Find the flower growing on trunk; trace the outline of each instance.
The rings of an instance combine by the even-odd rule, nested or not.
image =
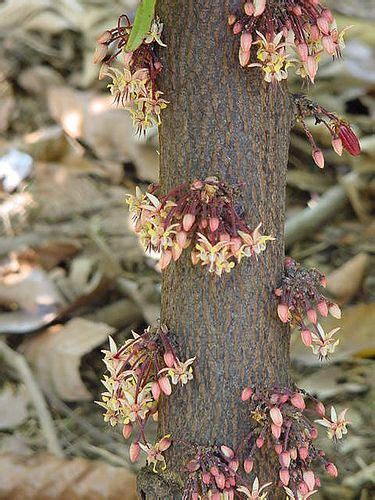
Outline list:
[[[335,477],[338,473],[335,465],[325,459],[325,453],[317,448],[314,442],[318,434],[317,430],[307,414],[312,411],[324,418],[314,421],[328,428],[328,432],[331,439],[346,433],[346,426],[348,422],[345,418],[346,409],[337,417],[336,412],[332,410],[330,419],[326,418],[324,405],[315,398],[305,392],[298,389],[257,389],[253,387],[242,390],[242,398],[249,406],[249,415],[253,424],[250,431],[239,447],[244,452],[244,469],[246,473],[251,473],[259,449],[269,445],[269,453],[273,450],[279,463],[279,486],[283,486],[289,497],[298,500],[307,499],[315,493],[321,482],[314,472],[312,468],[315,463],[321,463],[328,474]],[[310,409],[308,403],[313,403],[314,410]],[[243,487],[237,490],[244,492]]]
[[[191,260],[194,265],[200,264],[208,268],[209,272],[220,276],[224,273],[228,273],[245,257],[256,257],[266,249],[267,242],[275,238],[261,234],[260,224],[252,231],[235,207],[233,199],[234,191],[215,177],[209,177],[204,180],[195,180],[190,184],[184,184],[177,187],[164,196],[156,196],[158,188],[152,185],[144,195],[137,187],[136,195],[129,195],[127,201],[135,227],[135,231],[139,234],[141,242],[146,251],[152,250],[160,254],[160,269],[166,268],[172,260],[177,261],[185,248],[192,247]]]
[[[324,124],[331,136],[332,146],[335,152],[341,157],[344,149],[353,156],[358,156],[361,152],[361,146],[359,140],[350,125],[348,121],[340,117],[334,113],[327,110],[323,107],[315,103],[303,95],[295,94],[293,99],[297,107],[298,114],[297,119],[301,124],[308,139],[312,147],[312,156],[315,162],[320,168],[324,168],[324,159],[323,152],[318,148],[312,135],[305,122],[305,117],[313,117],[315,120],[315,124]]]
[[[336,328],[326,334],[318,321],[318,316],[326,317],[329,313],[334,317],[340,319],[341,313],[339,306],[335,303],[329,300],[322,294],[321,290],[326,284],[326,278],[316,269],[307,269],[302,267],[295,261],[288,256],[285,260],[285,270],[281,285],[274,291],[278,299],[278,316],[283,323],[288,323],[299,328],[302,340],[305,345],[312,348],[313,352],[322,359],[333,353],[339,342],[333,336],[341,328]]]
[[[269,482],[260,487],[259,486],[259,480],[257,476],[254,480],[251,491],[246,487],[245,486],[241,486],[237,488],[237,491],[245,494],[247,499],[254,500],[265,500],[268,496],[268,492],[265,491],[264,490],[273,483]]]
[[[163,93],[156,89],[156,79],[162,68],[161,63],[157,56],[157,46],[167,46],[162,42],[161,37],[163,26],[159,19],[154,19],[149,30],[140,46],[133,52],[126,52],[125,48],[132,30],[132,26],[127,16],[123,15],[119,19],[116,27],[103,33],[97,40],[97,47],[94,58],[94,62],[102,65],[99,78],[109,77],[112,81],[108,86],[115,102],[125,107],[130,113],[133,119],[133,123],[139,133],[143,133],[150,127],[161,124],[161,111],[166,108],[168,102],[162,97]],[[119,68],[111,67],[112,64],[120,54],[124,55]],[[114,46],[114,53],[110,53],[110,45]]]
[[[296,67],[296,73],[303,79],[309,78],[314,83],[321,56],[325,53],[331,56],[340,56],[344,45],[344,34],[346,29],[339,32],[333,16],[330,10],[322,6],[319,0],[286,0],[277,3],[263,0],[245,0],[241,9],[229,16],[228,21],[235,35],[240,35],[240,43],[239,56],[240,64],[247,67],[260,66],[264,72],[266,81],[272,83],[287,78],[287,69],[291,66]],[[256,56],[257,61],[250,63],[251,49],[253,45],[259,46]]]
[[[141,335],[133,332],[133,339],[128,339],[123,346],[117,347],[113,339],[109,338],[110,350],[104,350],[104,362],[109,373],[101,380],[107,391],[102,394],[102,401],[96,403],[105,409],[104,420],[114,426],[118,424],[123,425],[123,434],[126,439],[135,433],[135,438],[130,449],[130,457],[132,462],[137,460],[141,451],[146,452],[146,459],[149,464],[153,464],[154,472],[159,464],[165,469],[165,461],[162,454],[171,444],[170,436],[165,436],[160,441],[152,445],[146,441],[144,430],[150,416],[156,419],[158,401],[161,395],[169,396],[172,392],[172,385],[184,385],[193,378],[192,367],[195,358],[191,358],[184,362],[180,361],[171,342],[168,337],[168,328],[163,325],[155,328],[148,327]],[[137,432],[134,427],[138,428]]]

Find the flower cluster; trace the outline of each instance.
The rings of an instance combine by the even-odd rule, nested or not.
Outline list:
[[[285,488],[289,498],[305,499],[312,495],[320,485],[320,478],[311,470],[314,462],[321,463],[329,475],[336,477],[338,473],[336,466],[325,458],[325,453],[313,444],[318,435],[318,430],[306,415],[309,411],[306,406],[306,401],[310,401],[314,407],[312,411],[322,418],[314,421],[328,428],[328,438],[333,439],[340,439],[347,431],[346,427],[349,423],[345,418],[346,409],[338,417],[334,408],[331,409],[331,418],[327,417],[324,405],[316,399],[299,390],[294,391],[287,389],[259,390],[249,387],[242,391],[242,400],[250,402],[250,414],[253,424],[251,433],[246,437],[242,446],[245,452],[244,469],[248,474],[252,471],[258,450],[266,445],[274,449],[279,463],[279,484]]]
[[[195,180],[190,184],[182,184],[160,198],[156,196],[157,189],[154,185],[144,194],[137,188],[135,196],[129,195],[127,201],[135,226],[135,230],[138,234],[145,250],[152,250],[160,253],[160,269],[166,268],[172,260],[178,260],[183,250],[191,246],[191,260],[194,265],[200,264],[207,267],[209,272],[221,276],[224,272],[229,273],[236,264],[240,262],[243,257],[255,257],[265,250],[267,241],[273,240],[273,237],[261,235],[260,224],[253,230],[250,229],[234,206],[232,190],[215,177],[208,177],[204,181]]]
[[[102,401],[97,403],[105,409],[104,420],[114,426],[118,424],[123,425],[123,433],[125,440],[134,433],[135,437],[130,447],[130,458],[133,463],[138,459],[141,451],[145,451],[147,461],[156,471],[158,466],[165,469],[165,461],[162,454],[172,443],[169,435],[165,436],[153,446],[147,442],[144,431],[147,422],[150,417],[157,420],[157,406],[160,395],[169,396],[172,392],[172,385],[184,385],[193,378],[191,366],[195,358],[188,359],[185,363],[180,361],[167,335],[168,331],[166,325],[155,328],[148,327],[141,335],[133,332],[133,338],[128,340],[124,345],[118,348],[112,338],[110,338],[110,350],[104,350],[104,359],[109,375],[104,375],[102,382],[106,389],[102,396]],[[135,428],[136,425],[138,430],[135,434]]]
[[[316,124],[323,123],[331,135],[333,149],[340,157],[344,149],[353,156],[358,156],[361,152],[361,148],[360,143],[356,135],[347,121],[310,100],[305,95],[295,94],[293,98],[298,110],[298,114],[297,119],[301,124],[308,139],[312,147],[312,156],[318,167],[324,168],[324,155],[320,148],[318,148],[312,135],[305,122],[305,117],[313,117]]]
[[[209,499],[214,500],[232,500],[235,498],[242,498],[263,500],[267,498],[267,492],[263,491],[272,483],[268,483],[260,487],[257,476],[251,486],[246,484],[237,472],[240,464],[239,460],[236,458],[235,453],[230,447],[224,445],[220,447],[207,448],[199,447],[196,452],[195,456],[187,465],[189,476],[186,483],[182,499],[189,500]]]
[[[331,56],[339,56],[344,46],[344,34],[346,30],[339,32],[333,16],[330,10],[322,6],[319,0],[284,0],[280,2],[272,2],[268,0],[246,0],[237,12],[230,15],[228,21],[235,35],[240,34],[239,62],[242,66],[251,67],[258,66],[264,71],[266,82],[279,82],[288,76],[287,71],[290,66],[296,67],[296,73],[303,79],[308,77],[313,83],[317,72],[320,59],[324,52]],[[257,49],[256,55],[257,61],[251,63],[251,49],[254,45]]]
[[[288,256],[285,260],[285,270],[281,285],[275,290],[275,294],[279,302],[277,310],[280,320],[284,323],[288,323],[299,328],[302,340],[305,345],[312,348],[314,354],[318,355],[320,359],[325,359],[328,355],[333,353],[339,341],[332,336],[340,329],[338,327],[327,333],[325,333],[322,327],[318,322],[318,315],[326,317],[330,314],[337,319],[341,318],[341,310],[337,304],[327,299],[321,292],[321,288],[326,286],[326,278],[316,269],[306,269],[302,267],[295,261]]]
[[[125,47],[131,31],[132,26],[127,16],[123,15],[119,19],[116,27],[103,33],[97,40],[97,47],[94,58],[94,63],[102,63],[99,78],[109,77],[112,81],[108,86],[114,98],[116,103],[123,105],[131,114],[134,125],[139,133],[143,133],[150,127],[160,124],[161,111],[169,104],[162,97],[163,93],[156,89],[156,78],[162,69],[162,65],[156,54],[156,45],[165,46],[160,38],[164,25],[157,19],[153,20],[149,31],[139,48],[132,52],[125,52]],[[119,68],[110,66],[120,54],[124,54]],[[109,47],[114,44],[114,53],[110,54]]]

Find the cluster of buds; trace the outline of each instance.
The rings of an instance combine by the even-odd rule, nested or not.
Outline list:
[[[318,431],[314,424],[306,415],[309,411],[306,406],[306,401],[311,403],[311,411],[320,417],[316,422],[327,428],[329,439],[340,439],[347,431],[348,422],[345,417],[346,409],[337,416],[335,409],[331,408],[331,418],[327,417],[324,405],[315,398],[298,389],[294,391],[288,389],[260,390],[249,387],[242,391],[242,400],[250,402],[250,415],[254,425],[251,432],[245,439],[242,445],[245,454],[244,465],[245,472],[250,473],[253,468],[257,452],[264,446],[268,446],[275,451],[280,466],[279,471],[279,485],[285,488],[289,498],[305,499],[312,495],[320,485],[320,479],[312,470],[313,463],[317,462],[323,465],[327,473],[332,477],[336,477],[338,473],[336,466],[326,459],[324,452],[315,446],[314,442],[318,435]]]
[[[186,483],[182,499],[185,500],[199,500],[203,499],[220,500],[232,500],[235,498],[242,498],[264,500],[267,496],[267,492],[263,491],[272,483],[268,483],[260,487],[258,478],[256,477],[251,487],[247,485],[238,473],[240,463],[231,447],[223,445],[219,447],[206,448],[200,447],[196,450],[195,456],[187,465],[189,476]]]
[[[158,466],[165,469],[165,461],[162,454],[171,444],[170,436],[164,436],[160,441],[153,445],[148,442],[145,436],[145,427],[149,418],[157,419],[157,409],[159,397],[163,394],[168,397],[172,392],[172,385],[184,385],[193,378],[192,365],[195,358],[188,359],[185,363],[180,361],[168,337],[168,330],[166,325],[154,328],[149,327],[140,335],[133,331],[133,338],[128,340],[124,345],[118,348],[110,336],[110,350],[104,350],[104,362],[110,375],[104,375],[102,382],[106,389],[102,396],[102,401],[97,403],[105,409],[104,420],[114,426],[118,424],[123,425],[123,434],[125,439],[129,438],[133,433],[134,439],[130,447],[130,458],[132,462],[138,460],[141,451],[145,452],[147,461],[156,471]]]
[[[305,117],[313,117],[315,120],[315,124],[323,123],[331,135],[333,149],[340,157],[344,149],[353,156],[358,156],[361,152],[361,146],[358,138],[347,121],[310,100],[305,95],[295,94],[293,98],[298,110],[298,120],[301,124],[308,139],[312,147],[312,156],[314,161],[319,168],[324,168],[324,155],[320,148],[317,146],[313,137],[305,122]]]
[[[333,353],[340,340],[333,337],[340,328],[335,328],[330,333],[325,333],[322,327],[318,322],[318,315],[326,317],[330,314],[337,319],[341,319],[341,310],[337,304],[327,299],[321,292],[321,288],[326,286],[326,277],[316,269],[307,269],[302,267],[290,257],[286,257],[285,262],[285,270],[281,285],[275,290],[275,294],[279,302],[277,310],[280,320],[284,323],[288,323],[299,328],[302,340],[305,345],[312,348],[314,354],[318,355],[320,359],[325,359],[328,355]]]
[[[288,76],[287,71],[290,66],[296,67],[296,73],[303,79],[308,77],[313,83],[317,72],[320,59],[324,52],[331,56],[339,56],[344,46],[344,30],[339,32],[333,16],[330,10],[322,6],[319,0],[284,0],[280,2],[274,2],[270,0],[245,0],[240,9],[229,16],[228,21],[235,35],[240,35],[239,59],[241,66],[246,67],[258,66],[264,71],[266,82],[279,82]],[[257,48],[256,57],[256,62],[251,63],[251,50],[253,46]]]
[[[178,260],[183,250],[191,246],[191,260],[194,265],[200,264],[207,267],[209,272],[221,276],[223,272],[229,273],[235,265],[244,257],[255,257],[265,250],[267,241],[274,239],[272,237],[261,235],[260,224],[252,231],[233,205],[233,191],[215,177],[210,177],[203,180],[195,180],[190,184],[180,185],[159,199],[156,195],[157,189],[153,185],[144,195],[138,187],[135,196],[129,195],[127,201],[135,226],[135,231],[139,234],[141,242],[146,251],[154,251],[160,253],[160,269],[166,268],[172,260]]]
[[[119,19],[116,27],[103,33],[97,40],[97,46],[94,58],[94,62],[101,65],[99,80],[109,76],[112,81],[108,86],[117,104],[123,105],[131,114],[134,125],[139,133],[143,133],[152,126],[159,125],[161,112],[169,104],[162,97],[163,93],[156,89],[156,79],[163,67],[157,56],[156,45],[165,46],[160,38],[164,25],[157,19],[153,20],[150,30],[143,40],[142,44],[133,52],[126,52],[125,48],[133,26],[126,15],[122,15]],[[117,58],[120,67],[110,66]],[[113,53],[110,52],[110,47],[113,43]]]

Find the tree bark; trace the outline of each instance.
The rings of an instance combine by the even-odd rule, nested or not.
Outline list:
[[[247,223],[253,228],[262,221],[264,233],[273,235],[276,239],[257,260],[244,259],[231,273],[221,278],[207,274],[206,269],[191,265],[189,252],[185,252],[176,264],[172,263],[163,273],[161,319],[173,333],[180,360],[196,356],[193,381],[162,400],[159,415],[159,435],[171,434],[176,441],[167,453],[169,473],[162,478],[149,476],[144,470],[139,479],[140,498],[179,499],[182,492],[178,488],[184,478],[183,471],[191,454],[181,442],[204,445],[223,444],[236,447],[250,430],[249,406],[241,402],[241,390],[248,385],[281,387],[289,385],[289,333],[278,319],[273,291],[279,282],[283,270],[284,248],[285,187],[291,118],[291,108],[286,87],[269,85],[263,81],[263,74],[257,69],[242,69],[238,62],[238,42],[227,27],[227,16],[239,1],[217,0],[158,0],[158,14],[164,23],[163,38],[168,47],[160,51],[165,66],[159,86],[170,104],[163,113],[160,131],[160,177],[162,192],[166,192],[178,184],[214,175],[231,185],[241,185],[242,198],[237,201],[245,210]],[[277,473],[265,451],[256,471],[262,481],[275,479]],[[270,493],[270,498],[279,498],[279,493]]]

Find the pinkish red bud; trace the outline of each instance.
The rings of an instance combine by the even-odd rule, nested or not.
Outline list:
[[[212,494],[211,499],[214,500],[221,500],[221,493],[219,492],[215,492],[213,493]]]
[[[228,25],[232,26],[236,21],[236,16],[232,14],[231,13],[228,17]]]
[[[189,232],[193,225],[195,221],[195,215],[188,213],[184,215],[183,220],[183,230]]]
[[[233,33],[234,35],[239,34],[242,30],[243,27],[241,23],[240,22],[236,22],[233,26]]]
[[[211,480],[211,474],[208,472],[204,472],[202,475],[202,479],[203,483],[207,485],[210,484]]]
[[[283,423],[283,417],[281,412],[279,408],[277,407],[273,407],[270,411],[270,416],[272,420],[275,425],[281,427]]]
[[[290,452],[290,456],[292,460],[296,460],[297,458],[297,450],[296,448],[292,448],[288,451]]]
[[[250,54],[251,56],[250,50],[246,51],[244,51],[241,47],[239,50],[239,61],[241,66],[244,67],[249,63],[250,59]]]
[[[311,439],[315,440],[318,436],[318,431],[314,426],[310,431],[310,433]]]
[[[215,466],[215,465],[211,467],[210,470],[211,474],[215,477],[219,474],[219,470],[217,466]]]
[[[253,393],[253,392],[252,388],[248,387],[243,390],[241,396],[242,401],[246,401],[250,399]]]
[[[282,304],[282,303],[278,305],[278,310],[277,308],[278,315],[280,319],[283,323],[287,323],[289,320],[289,309],[287,305],[288,304]]]
[[[301,393],[295,393],[291,398],[291,402],[294,407],[301,410],[304,410],[306,406],[305,403],[304,399]]]
[[[97,39],[97,43],[103,44],[108,42],[111,40],[112,36],[111,32],[109,30],[105,30]]]
[[[314,471],[308,470],[303,472],[303,479],[307,486],[309,490],[310,491],[312,491],[314,489],[315,483],[315,476],[313,472]]]
[[[315,487],[319,488],[321,487],[321,483],[320,478],[316,476],[315,479]]]
[[[211,232],[215,232],[218,229],[220,221],[219,220],[217,217],[211,217],[209,220],[209,225]]]
[[[324,157],[323,152],[319,149],[317,148],[313,150],[312,155],[314,161],[319,168],[324,168]]]
[[[132,424],[127,424],[123,426],[123,428],[122,433],[124,438],[127,439],[129,438],[132,432],[132,428],[133,428]]]
[[[327,8],[322,11],[321,15],[326,18],[329,23],[333,23],[334,19],[334,17],[331,11]]]
[[[250,51],[252,43],[253,37],[252,39],[252,34],[249,32],[244,32],[241,36],[240,40],[241,48],[244,52]]]
[[[277,439],[279,439],[281,435],[281,427],[276,425],[277,424],[272,423],[271,426],[272,435]]]
[[[317,304],[318,311],[323,317],[327,317],[328,315],[328,309],[327,302],[323,300]]]
[[[340,122],[339,131],[339,136],[342,141],[343,146],[351,155],[356,156],[360,155],[361,149],[360,143],[356,135],[350,126]]]
[[[200,465],[196,460],[192,460],[188,462],[187,466],[187,470],[190,472],[194,472],[200,469]]]
[[[234,252],[238,251],[241,248],[242,244],[242,239],[239,237],[234,237],[230,240],[232,251]]]
[[[279,474],[280,479],[283,485],[286,486],[289,484],[290,478],[289,470],[285,468],[286,469],[280,469]]]
[[[265,9],[266,5],[266,0],[253,0],[254,8],[254,17],[256,17],[262,15]]]
[[[306,483],[304,482],[300,482],[298,486],[298,491],[303,495],[307,495],[309,493],[309,489]]]
[[[224,489],[225,487],[225,478],[224,474],[220,473],[219,474],[215,476],[215,481],[219,489]]]
[[[160,451],[163,452],[167,450],[171,445],[172,444],[172,440],[169,438],[165,436],[159,441],[159,445],[158,446]]]
[[[129,451],[130,461],[133,463],[137,461],[139,457],[140,453],[140,446],[138,442],[135,442],[130,445]]]
[[[173,354],[172,351],[166,351],[163,356],[165,364],[169,368],[173,367],[175,362],[175,359]]]
[[[307,62],[308,54],[308,47],[306,43],[299,43],[297,46],[297,51],[299,55],[302,62]]]
[[[108,49],[107,45],[100,43],[98,44],[97,44],[93,59],[93,63],[96,64],[100,63],[105,59],[107,55]]]
[[[253,470],[254,462],[251,458],[248,458],[244,460],[244,469],[246,473],[250,473]]]
[[[292,10],[295,15],[297,16],[301,16],[302,14],[302,10],[300,6],[299,5],[295,5]]]
[[[238,470],[239,466],[239,460],[235,459],[231,459],[228,465],[228,466],[232,471],[236,472]]]
[[[310,347],[312,343],[312,335],[310,331],[306,329],[301,331],[301,338],[303,343],[308,347]]]
[[[244,10],[246,15],[251,16],[254,14],[254,5],[250,2],[246,2],[244,5]]]
[[[342,156],[343,151],[343,147],[342,140],[338,137],[334,137],[332,140],[332,146],[335,152],[340,156]]]
[[[325,467],[326,470],[329,475],[333,477],[337,477],[338,475],[338,471],[336,467],[333,463],[328,463]]]
[[[322,16],[317,19],[317,25],[319,29],[322,33],[326,35],[329,34],[330,29],[329,27],[329,23],[326,17]]]
[[[331,35],[324,35],[322,39],[322,44],[327,53],[332,56],[335,54],[336,50],[336,46],[333,40]]]
[[[289,468],[291,459],[290,453],[286,451],[283,451],[279,456],[279,461],[281,466],[285,468]]]
[[[227,458],[231,458],[230,459],[234,457],[234,452],[230,447],[223,445],[221,447],[221,451],[223,455]]]
[[[225,241],[229,242],[230,240],[230,235],[227,233],[221,233],[219,237],[220,242],[221,241]]]
[[[282,445],[280,444],[276,444],[274,448],[276,453],[279,455],[282,453],[283,449]]]
[[[160,267],[161,270],[165,269],[169,264],[171,262],[172,256],[172,252],[168,250],[162,251],[159,263]]]
[[[171,394],[172,390],[170,382],[167,376],[162,376],[158,381],[159,386],[163,393],[168,396]]]
[[[317,322],[317,314],[315,310],[313,309],[309,309],[307,312],[307,316],[310,321],[314,324],[318,323]]]
[[[160,386],[159,386],[158,382],[152,382],[151,387],[151,389],[152,395],[156,402],[159,399],[161,392]]]
[[[317,41],[319,40],[321,35],[320,32],[319,28],[315,25],[314,24],[311,28],[311,37],[312,41]]]
[[[172,257],[174,261],[177,261],[180,257],[182,253],[183,248],[179,246],[175,246],[173,247],[172,248]]]
[[[178,231],[176,234],[176,240],[179,246],[183,248],[185,247],[187,240],[187,233],[184,231]]]
[[[339,319],[341,318],[341,310],[339,306],[335,303],[331,303],[329,306],[329,312],[334,318]]]
[[[322,417],[325,415],[325,407],[323,403],[322,402],[318,402],[316,405],[315,409],[318,415]]]
[[[314,83],[315,77],[318,70],[318,62],[315,56],[310,55],[307,57],[306,66],[307,72],[309,76],[312,83]],[[316,162],[315,158],[314,159]]]
[[[262,448],[263,444],[264,446],[264,438],[260,436],[261,437],[258,437],[256,441],[256,445],[259,449]]]
[[[298,448],[298,453],[300,457],[302,460],[306,460],[306,459],[308,455],[308,448],[304,446]]]

